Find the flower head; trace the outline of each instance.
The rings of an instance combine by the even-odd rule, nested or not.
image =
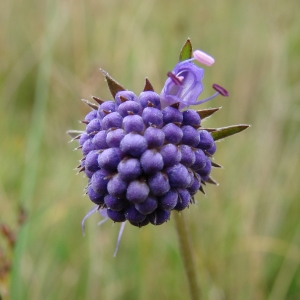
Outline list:
[[[215,141],[246,129],[248,125],[240,125],[216,129],[205,129],[202,125],[202,120],[220,109],[207,109],[196,111],[192,109],[182,110],[189,106],[203,103],[219,95],[228,96],[227,90],[214,83],[215,94],[208,98],[200,101],[197,99],[203,89],[202,81],[204,74],[204,69],[197,66],[193,60],[209,65],[213,65],[214,59],[201,51],[196,51],[192,59],[191,43],[186,43],[181,53],[180,61],[168,75],[167,80],[160,95],[156,93],[148,80],[142,93],[138,96],[132,92],[125,89],[103,71],[114,100],[106,101],[93,97],[97,105],[84,100],[92,109],[82,122],[87,126],[84,131],[75,136],[73,140],[79,140],[79,147],[82,151],[83,156],[78,167],[79,172],[84,172],[88,179],[86,191],[91,201],[98,206],[87,215],[88,216],[96,210],[105,212],[105,218],[117,222],[129,221],[132,225],[140,227],[149,224],[160,225],[169,220],[171,211],[175,210],[180,211],[186,209],[194,200],[194,196],[199,190],[204,193],[203,186],[206,182],[216,184],[210,175],[212,167],[221,167],[210,159],[216,151],[216,145]],[[75,135],[75,131],[70,131],[70,135]]]

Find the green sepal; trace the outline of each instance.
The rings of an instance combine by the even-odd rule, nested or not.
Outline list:
[[[211,116],[214,113],[220,110],[223,107],[220,107],[216,108],[212,108],[204,109],[196,111],[200,117],[201,119],[202,120],[206,118]]]
[[[215,142],[216,141],[227,137],[238,133],[250,127],[250,125],[242,124],[238,124],[240,125],[234,125],[226,127],[220,128],[219,128],[215,131],[211,132],[211,134]]]
[[[116,95],[116,94],[121,91],[125,91],[125,88],[123,87],[116,81],[105,71],[102,69],[100,69],[104,76],[105,76],[108,86],[109,89],[114,99]]]
[[[182,61],[192,58],[192,45],[190,39],[187,39],[187,40],[183,46],[180,53],[179,60],[180,61]]]

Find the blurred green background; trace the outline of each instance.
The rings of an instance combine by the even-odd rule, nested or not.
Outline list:
[[[14,254],[12,275],[1,282],[0,289],[3,299],[183,299],[188,297],[188,288],[178,246],[173,220],[161,226],[138,229],[131,226],[126,226],[117,258],[112,257],[120,225],[109,222],[98,228],[101,217],[95,214],[86,223],[86,236],[82,238],[80,221],[92,205],[87,197],[82,197],[86,179],[81,175],[75,176],[74,170],[81,153],[72,151],[76,144],[68,144],[66,130],[84,128],[78,122],[89,111],[79,99],[95,95],[108,100],[110,96],[99,68],[105,69],[124,86],[138,94],[142,91],[145,77],[149,77],[157,92],[161,90],[167,74],[176,63],[181,46],[189,36],[194,46],[209,53],[217,60],[213,68],[206,68],[204,97],[212,94],[211,83],[217,83],[227,88],[231,95],[228,99],[218,98],[209,103],[202,104],[202,108],[223,106],[223,109],[205,123],[209,128],[241,123],[252,124],[252,128],[219,144],[215,160],[226,167],[222,170],[214,169],[213,176],[221,185],[206,187],[207,196],[197,195],[197,205],[193,205],[186,213],[198,270],[205,299],[300,299],[300,186],[299,182],[300,116],[300,24],[298,0],[252,1],[238,0],[194,1],[136,1],[81,0],[15,1],[0,2],[0,79],[1,104],[0,111],[1,145],[0,192],[0,221],[16,229],[18,209],[21,204],[27,212],[27,221],[20,231]],[[0,247],[10,261],[12,256],[4,236],[0,236]]]

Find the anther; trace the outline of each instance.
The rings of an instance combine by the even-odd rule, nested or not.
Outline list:
[[[195,50],[193,53],[193,55],[194,59],[203,64],[207,66],[211,66],[213,65],[215,61],[213,57],[212,57],[206,53],[200,50]]]
[[[229,94],[226,89],[216,84],[213,84],[212,88],[216,90],[216,93],[209,97],[205,99],[200,101],[196,101],[192,103],[189,104],[191,105],[198,105],[206,102],[214,98],[219,95],[221,95],[225,97],[228,97]]]
[[[175,84],[176,85],[177,85],[181,86],[182,84],[181,78],[179,78],[171,72],[169,72],[168,71],[167,76],[170,77]]]
[[[221,95],[225,97],[228,97],[229,95],[228,91],[224,88],[216,84],[213,84],[212,88],[213,86],[213,90],[214,89]]]

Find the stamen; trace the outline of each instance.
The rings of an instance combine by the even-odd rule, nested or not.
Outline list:
[[[175,84],[176,85],[177,85],[181,86],[182,84],[181,78],[179,78],[174,74],[172,72],[168,72],[167,74],[168,78],[169,76]]]
[[[196,101],[192,103],[189,103],[189,105],[198,105],[206,102],[214,98],[219,95],[221,95],[225,97],[228,97],[229,93],[228,94],[227,90],[220,86],[216,84],[212,84],[214,85],[212,86],[217,92],[211,96],[205,99],[200,101]]]
[[[99,224],[96,225],[100,226],[108,220],[109,218],[107,215],[104,219],[97,223]]]
[[[200,101],[196,101],[192,103],[188,104],[191,105],[198,105],[206,102],[214,98],[219,95],[219,92],[216,93],[209,97],[205,99]]]
[[[92,208],[86,215],[83,219],[82,222],[82,233],[84,237],[85,234],[85,224],[84,224],[86,219],[92,215],[92,214],[98,210],[98,206],[96,206]]]
[[[116,248],[114,253],[114,257],[116,257],[119,247],[121,239],[124,229],[126,222],[122,222],[119,232],[117,241]]]
[[[195,50],[193,53],[193,57],[199,62],[207,66],[211,66],[213,65],[215,61],[213,57],[212,57],[206,53],[200,50]]]
[[[229,95],[228,91],[224,88],[216,84],[213,84],[212,88],[213,86],[213,90],[214,89],[221,95],[226,97],[230,96]]]

